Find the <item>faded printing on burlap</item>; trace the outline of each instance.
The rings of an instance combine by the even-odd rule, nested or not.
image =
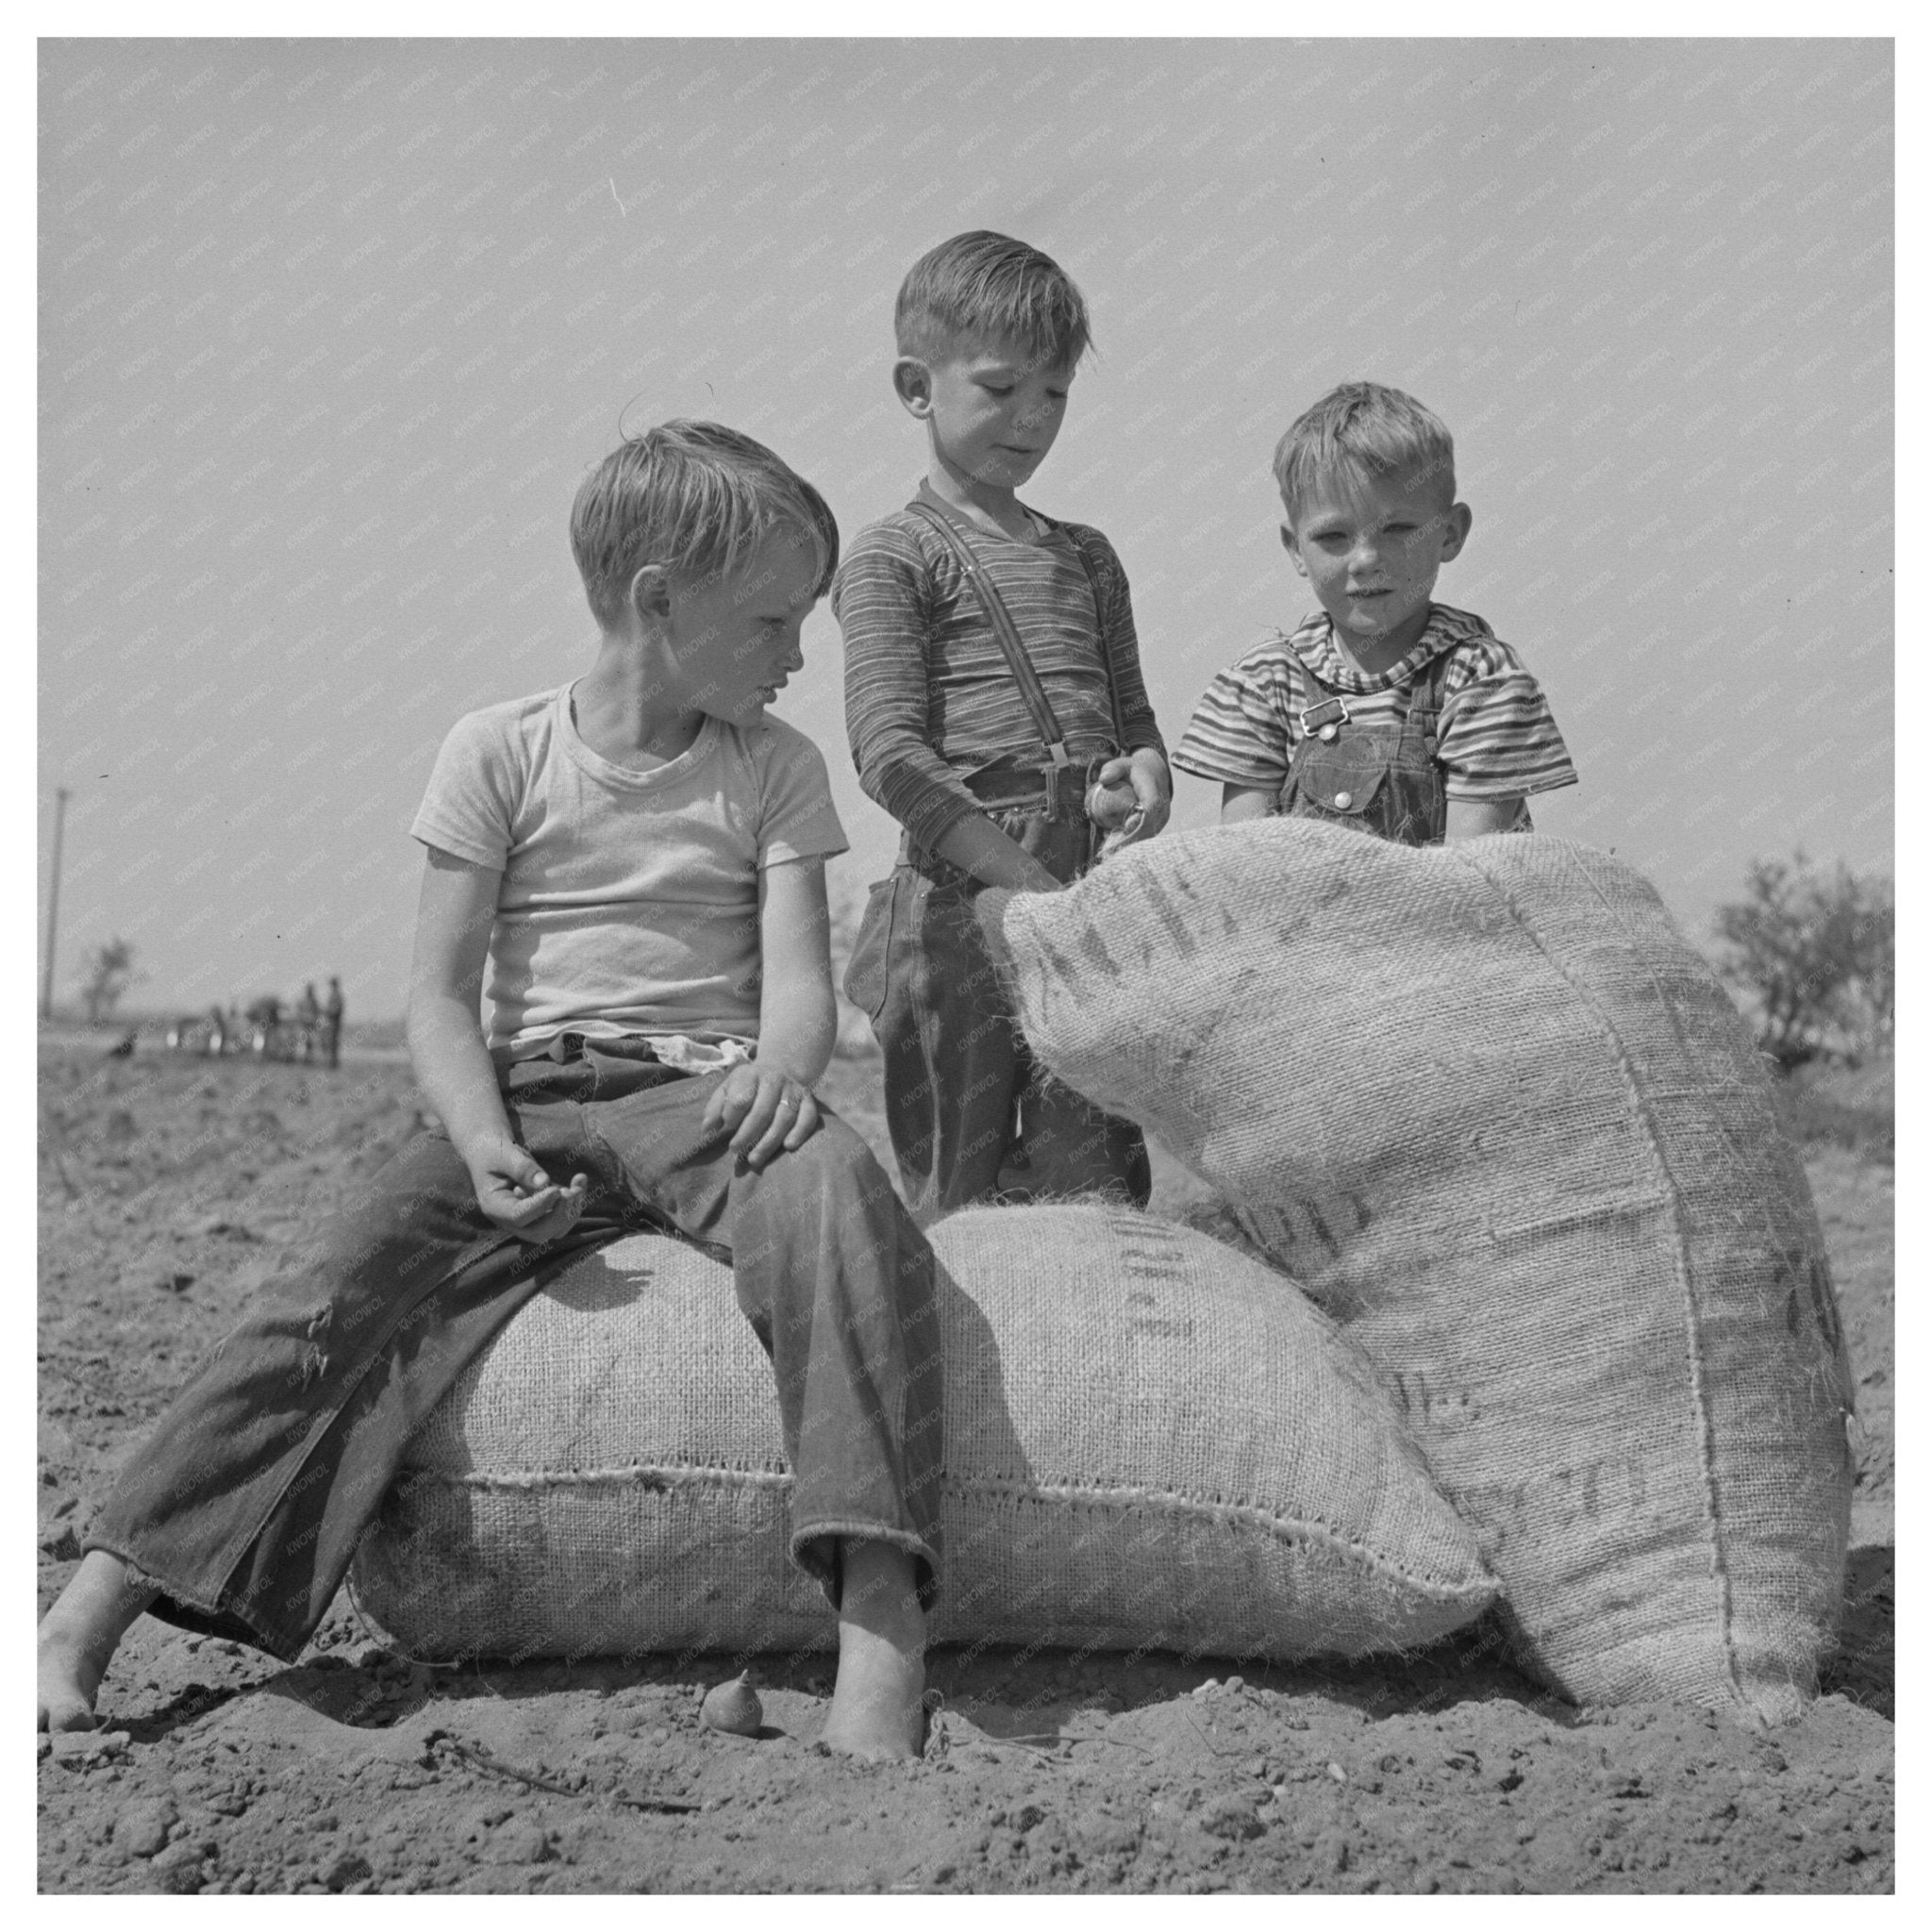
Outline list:
[[[1364,1362],[1318,1310],[1270,1269],[1200,1234],[1127,1210],[1068,1207],[971,1210],[930,1230],[939,1262],[946,1412],[941,1589],[931,1640],[1277,1658],[1411,1648],[1470,1622],[1495,1597],[1470,1530],[1441,1497]],[[639,1235],[586,1257],[534,1298],[453,1389],[410,1443],[408,1467],[358,1555],[354,1579],[362,1607],[418,1657],[823,1650],[837,1633],[822,1593],[787,1560],[789,1489],[771,1369],[735,1301],[729,1270],[680,1242]]]
[[[1508,835],[1415,850],[1315,822],[1277,819],[1180,835],[1125,852],[1059,895],[990,895],[981,915],[998,943],[1031,1049],[1089,1099],[1142,1124],[1225,1198],[1249,1233],[1371,1356],[1445,1491],[1477,1530],[1531,1669],[1584,1703],[1682,1695],[1789,1716],[1811,1692],[1839,1612],[1853,1472],[1846,1436],[1853,1388],[1820,1231],[1800,1159],[1776,1124],[1766,1071],[1723,988],[1639,874],[1600,851],[1540,836]]]

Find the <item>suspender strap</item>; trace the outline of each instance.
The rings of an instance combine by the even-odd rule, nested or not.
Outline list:
[[[1026,708],[1056,768],[1065,768],[1071,763],[1063,733],[1030,660],[1017,628],[994,585],[982,571],[967,541],[952,520],[924,500],[915,499],[907,508],[931,524],[948,546],[973,588],[1007,659]]]
[[[1452,653],[1444,649],[1428,662],[1412,681],[1410,700],[1404,721],[1405,733],[1412,732],[1423,739],[1427,755],[1433,758],[1435,755],[1438,721],[1443,701],[1442,692]]]
[[[1123,712],[1114,673],[1099,580],[1084,544],[1069,529],[1068,538],[1078,557],[1089,582],[1094,604],[1097,641],[1108,697],[1116,749],[1124,755],[1127,751]]]
[[[1304,741],[1325,731],[1331,739],[1340,725],[1352,721],[1344,696],[1330,688],[1298,657],[1294,661],[1303,680],[1303,696],[1306,701],[1297,713],[1302,728]]]

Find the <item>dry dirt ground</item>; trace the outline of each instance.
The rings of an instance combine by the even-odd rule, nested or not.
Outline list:
[[[1257,1667],[1225,1659],[938,1652],[930,1677],[944,1698],[924,1761],[908,1769],[863,1768],[812,1749],[824,1712],[824,1660],[767,1659],[764,1734],[753,1740],[702,1730],[696,1707],[724,1660],[670,1657],[651,1667],[418,1668],[375,1641],[344,1595],[296,1668],[142,1620],[103,1690],[104,1732],[39,1762],[39,1879],[45,1892],[906,1891],[1886,1892],[1893,1886],[1892,1209],[1889,1090],[1859,1091],[1813,1091],[1794,1107],[1836,1269],[1866,1425],[1843,1645],[1808,1716],[1774,1734],[1670,1703],[1583,1713],[1542,1693],[1498,1660],[1481,1624],[1418,1657],[1369,1666]],[[400,1059],[356,1061],[334,1075],[287,1067],[173,1060],[146,1041],[131,1059],[105,1058],[97,1042],[42,1045],[40,1076],[40,1600],[44,1607],[72,1573],[91,1500],[308,1216],[326,1209],[415,1127],[418,1103]],[[827,1093],[876,1142],[875,1062],[837,1063]],[[1198,1200],[1170,1165],[1155,1205],[1181,1213]]]

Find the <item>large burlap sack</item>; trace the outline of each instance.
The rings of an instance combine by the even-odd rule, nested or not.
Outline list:
[[[1405,848],[1314,822],[1276,820],[1179,836],[1123,854],[1065,894],[992,899],[982,916],[1003,941],[1027,1040],[1052,1070],[1095,1102],[1141,1123],[1237,1207],[1248,1229],[1374,1358],[1445,1491],[1477,1528],[1531,1665],[1574,1699],[1598,1703],[1678,1694],[1787,1714],[1811,1690],[1839,1610],[1852,1474],[1845,1431],[1853,1390],[1819,1228],[1800,1161],[1776,1124],[1766,1074],[1726,994],[1641,877],[1601,852],[1539,836],[1502,836],[1434,849]]]
[[[1364,1364],[1311,1305],[1266,1267],[1201,1235],[1131,1212],[1069,1208],[966,1212],[935,1227],[945,1353],[946,1479],[942,1497],[943,1573],[933,1639],[1277,1657],[1413,1647],[1468,1622],[1494,1598],[1468,1529],[1438,1494]],[[787,1562],[785,1472],[771,1369],[735,1303],[729,1270],[674,1241],[639,1236],[588,1257],[527,1305],[411,1441],[408,1472],[358,1554],[355,1577],[364,1607],[417,1655],[615,1655],[665,1649],[798,1650],[830,1646],[837,1629],[822,1594]]]

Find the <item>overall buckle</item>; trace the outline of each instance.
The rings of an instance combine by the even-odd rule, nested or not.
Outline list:
[[[1070,774],[1076,779],[1081,775],[1081,768],[1076,767],[1068,753],[1065,740],[1048,740],[1046,746],[1050,760],[1040,767],[1045,801],[1045,817],[1049,823],[1057,822],[1060,815],[1062,780]]]
[[[1350,722],[1351,716],[1344,700],[1335,695],[1300,711],[1299,718],[1305,736],[1317,736],[1324,741],[1333,741],[1341,724]]]

